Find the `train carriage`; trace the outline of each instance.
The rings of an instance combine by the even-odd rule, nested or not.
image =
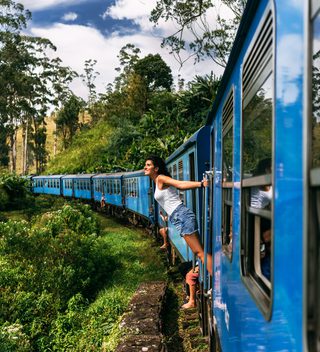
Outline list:
[[[41,194],[62,195],[61,177],[64,175],[45,175],[41,176],[33,176],[32,179],[32,184],[33,192],[39,194]]]
[[[63,189],[62,194],[64,197],[73,197],[75,196],[74,191],[74,179],[78,176],[74,175],[64,175],[61,180],[62,180],[62,185]]]
[[[143,170],[138,171],[123,173],[123,184],[124,202],[126,209],[146,219],[152,223],[156,222],[155,215],[155,209],[156,205],[153,196],[153,186],[148,176],[145,176]]]
[[[106,204],[121,207],[123,206],[124,198],[123,200],[122,179],[122,173],[115,173],[111,174],[98,174],[93,177],[93,190],[94,200],[97,202],[101,201],[102,195],[104,195]]]
[[[211,326],[212,350],[233,351],[304,351],[304,289],[304,227],[303,190],[305,182],[303,177],[305,164],[303,150],[306,92],[311,89],[304,86],[308,69],[303,70],[308,60],[306,48],[306,24],[309,20],[306,2],[270,1],[248,1],[232,52],[220,86],[218,94],[207,121],[212,129],[212,146],[211,167],[214,175],[210,195],[213,206],[211,210],[211,236],[214,259],[212,294],[213,301]]]
[[[93,199],[93,194],[92,179],[95,174],[76,174],[78,175],[74,175],[73,182],[73,193],[75,198],[87,199],[89,200]]]

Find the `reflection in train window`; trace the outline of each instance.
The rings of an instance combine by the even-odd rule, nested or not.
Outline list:
[[[273,259],[272,246],[272,200],[273,196],[272,177],[272,166],[273,162],[272,147],[273,123],[273,88],[274,84],[273,63],[273,18],[271,10],[265,16],[263,22],[259,28],[254,44],[246,57],[243,67],[242,78],[243,97],[242,104],[242,189],[241,194],[242,198],[241,213],[242,217],[241,240],[241,273],[244,282],[266,319],[270,319],[271,315],[272,280],[272,263]]]
[[[233,192],[233,119],[234,115],[233,100],[233,89],[229,94],[223,108],[222,119],[222,241],[223,251],[231,261],[232,257],[232,250],[233,246],[232,235],[232,214]]]
[[[313,1],[311,24],[312,45],[311,50],[312,75],[310,81],[311,85],[310,90],[310,101],[311,105],[310,110],[311,142],[310,165],[311,163],[310,179],[309,202],[310,200],[308,226],[308,257],[307,261],[308,265],[307,286],[307,325],[308,346],[310,352],[320,352],[320,321],[319,317],[320,311],[319,297],[320,291],[320,279],[319,275],[320,255],[320,240],[319,236],[320,230],[320,153],[320,6],[319,2]]]

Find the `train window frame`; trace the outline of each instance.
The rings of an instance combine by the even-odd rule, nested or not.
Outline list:
[[[313,89],[314,78],[313,75],[315,66],[313,61],[315,48],[314,44],[315,32],[315,21],[320,21],[320,5],[318,1],[310,0],[308,3],[308,19],[307,43],[310,43],[308,47],[308,72],[305,84],[306,91],[308,92],[308,101],[305,109],[306,119],[306,126],[308,133],[306,152],[308,182],[306,193],[308,196],[307,204],[306,225],[306,263],[306,294],[305,320],[306,322],[305,327],[306,341],[310,352],[319,352],[320,328],[320,305],[318,300],[320,289],[320,276],[317,269],[320,262],[320,241],[319,237],[320,225],[320,167],[319,162],[315,162],[314,157],[315,151],[313,140],[317,140],[314,133],[316,127],[314,114]]]
[[[177,168],[177,179],[181,181],[183,181],[184,177],[183,178],[184,172],[183,174],[184,168],[184,163],[182,157],[177,163],[178,167]],[[185,191],[179,190],[178,191],[179,197],[183,204],[187,204],[185,202]]]
[[[178,175],[177,170],[177,166],[175,163],[172,168],[172,178],[177,179]]]
[[[234,92],[234,86],[232,86],[228,94],[223,107],[221,124],[222,124],[221,154],[222,170],[221,186],[222,190],[221,201],[221,231],[222,251],[227,258],[232,262],[233,252],[233,245],[232,236],[230,239],[230,232],[232,235],[233,213],[233,192],[234,184],[233,180],[234,170],[234,113],[235,109]],[[224,180],[224,140],[230,131],[232,131],[232,180]]]
[[[273,297],[273,268],[274,252],[273,248],[274,244],[273,235],[273,217],[274,181],[273,170],[274,148],[275,72],[275,24],[274,5],[270,2],[265,11],[256,30],[255,34],[244,58],[241,70],[242,99],[241,108],[241,214],[240,259],[240,269],[242,281],[248,290],[257,306],[266,320],[271,320]],[[250,103],[254,103],[254,99],[270,77],[271,81],[270,85],[271,101],[271,159],[270,161],[271,173],[265,173],[261,176],[254,176],[254,174],[245,175],[244,160],[245,110]],[[263,187],[265,186],[271,186],[270,210],[255,208],[251,207],[251,193],[255,187]],[[268,244],[270,259],[269,269],[270,271],[270,281],[261,273],[261,264],[263,257],[260,253],[261,238],[262,232],[269,231],[270,240]],[[262,218],[267,225],[266,228],[262,229]]]

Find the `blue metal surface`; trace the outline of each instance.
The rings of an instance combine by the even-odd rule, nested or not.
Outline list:
[[[33,183],[33,192],[35,193],[42,194],[61,195],[62,190],[61,183],[61,177],[64,175],[52,175],[48,176],[36,176],[32,177]],[[37,181],[41,181],[42,182],[42,186],[37,186]]]
[[[123,183],[127,180],[137,180],[138,188],[138,196],[131,193],[124,195],[126,208],[130,210],[147,218],[151,217],[150,216],[149,211],[149,204],[148,193],[150,186],[150,181],[149,177],[144,175],[144,170],[139,170],[141,171],[125,173],[123,175]]]
[[[209,120],[216,133],[215,144],[214,231],[214,276],[213,291],[214,305],[213,312],[217,321],[217,325],[222,351],[267,351],[302,351],[302,322],[303,262],[302,258],[303,242],[303,187],[302,172],[303,168],[302,151],[303,91],[303,67],[304,63],[303,50],[303,1],[298,1],[293,4],[289,1],[276,1],[275,12],[276,27],[275,60],[275,85],[276,99],[275,103],[274,180],[274,244],[272,315],[270,321],[266,321],[242,280],[240,274],[240,261],[241,207],[240,201],[241,149],[241,111],[242,107],[241,84],[241,69],[244,56],[251,42],[268,1],[261,1],[244,38],[242,37],[240,49],[238,42],[238,51],[236,60],[228,71],[228,80],[224,80],[224,85],[220,95],[221,99],[216,102]],[[233,83],[235,88],[234,150],[233,231],[233,257],[231,262],[222,252],[221,239],[221,122],[223,104]]]

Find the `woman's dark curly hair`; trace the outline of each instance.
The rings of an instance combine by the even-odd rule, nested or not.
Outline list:
[[[145,160],[145,161],[149,160],[152,161],[153,165],[159,169],[158,174],[159,174],[171,177],[170,173],[168,171],[164,160],[158,156],[153,155],[149,155]]]

